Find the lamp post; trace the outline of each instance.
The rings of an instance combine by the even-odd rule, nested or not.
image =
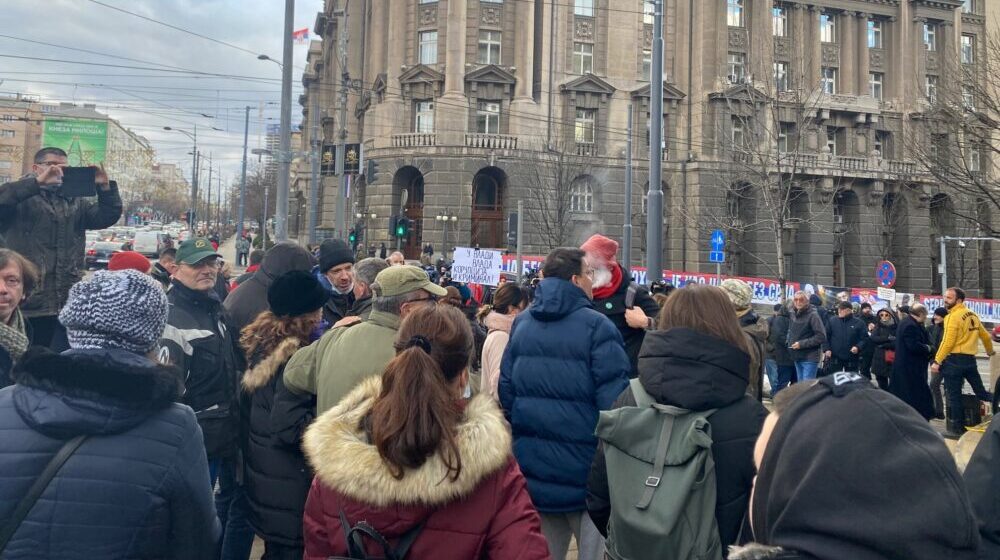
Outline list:
[[[182,133],[192,139],[193,145],[192,179],[190,196],[191,198],[188,217],[189,223],[189,232],[191,237],[194,237],[195,231],[195,209],[197,204],[198,188],[198,159],[197,136],[197,126],[195,125],[193,134],[181,129],[177,129],[167,126],[162,128],[167,131],[174,131]]]
[[[443,226],[443,244],[442,253],[445,260],[448,260],[448,226],[449,222],[454,224],[458,222],[458,217],[451,213],[449,209],[445,209],[444,213],[436,216],[434,220],[441,222]]]
[[[363,212],[355,213],[356,219],[363,221],[364,227],[364,238],[363,244],[366,249],[366,254],[369,238],[369,220],[373,222],[377,219],[377,214],[373,212],[368,212],[367,211]]]
[[[287,223],[289,195],[289,177],[291,153],[291,112],[292,80],[292,59],[293,49],[292,40],[295,0],[285,0],[285,9],[283,29],[283,58],[280,64],[282,75],[280,119],[280,151],[278,159],[278,189],[276,197],[276,229],[275,236],[278,242],[287,241]],[[262,60],[272,60],[264,54],[257,57]]]

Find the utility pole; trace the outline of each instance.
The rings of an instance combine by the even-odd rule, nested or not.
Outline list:
[[[245,127],[242,164],[240,191],[238,206],[237,238],[242,239],[244,232],[244,220],[245,204],[246,184],[247,162],[248,138],[249,122],[250,106],[245,106]]]
[[[211,227],[211,211],[212,189],[213,159],[211,152],[210,154],[209,159],[209,173],[207,185],[207,198],[205,207],[206,211],[205,213],[206,233]]]
[[[285,0],[285,14],[283,36],[282,80],[281,97],[280,120],[280,144],[278,158],[278,191],[276,195],[275,237],[278,242],[287,241],[287,219],[288,215],[291,143],[291,100],[292,92],[293,48],[292,39],[294,20],[295,0]]]
[[[320,157],[321,143],[319,137],[320,105],[319,101],[320,89],[315,81],[310,90],[311,105],[310,114],[312,122],[310,135],[311,143],[311,181],[309,195],[308,222],[308,239],[310,244],[315,245],[318,240],[317,226],[318,228],[320,165]]]
[[[216,230],[222,235],[222,189],[223,182],[221,170],[221,164],[220,164],[218,188],[216,198],[217,198],[216,213]]]
[[[189,216],[189,232],[193,238],[195,231],[195,214],[197,205],[198,189],[198,162],[197,133],[197,126],[194,126],[193,142],[194,140],[192,167],[191,202]]]
[[[522,200],[518,200],[517,229],[516,257],[517,275],[518,282],[522,281],[523,275],[523,219],[524,213]]]
[[[340,93],[338,102],[339,106],[338,126],[339,124],[338,141],[336,148],[336,173],[339,178],[339,188],[337,204],[336,227],[336,235],[340,238],[346,238],[346,220],[347,178],[345,172],[345,163],[347,130],[346,125],[348,89],[350,78],[347,53],[348,43],[347,16],[347,8],[348,0],[345,0],[343,8],[339,13],[341,18],[338,24],[340,32],[338,44],[338,51],[340,59],[341,75]]]
[[[632,209],[631,205],[633,182],[632,164],[633,106],[629,102],[627,113],[628,118],[627,123],[626,153],[625,200],[625,209],[623,231],[623,241],[622,245],[623,249],[622,261],[624,262],[627,274],[631,275],[632,233]]]
[[[650,112],[651,118],[650,135],[650,171],[647,210],[647,283],[662,280],[662,257],[663,195],[661,181],[662,146],[663,60],[663,0],[654,0],[654,30],[652,49]]]

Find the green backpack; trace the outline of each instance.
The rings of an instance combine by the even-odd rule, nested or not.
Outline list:
[[[608,556],[615,560],[665,559],[679,560],[722,560],[723,554],[715,515],[716,499],[716,480],[712,452],[711,428],[708,419],[716,410],[696,412],[657,403],[646,392],[636,378],[630,384],[637,406],[601,412],[595,434],[603,441],[607,470],[611,509],[606,546]]]

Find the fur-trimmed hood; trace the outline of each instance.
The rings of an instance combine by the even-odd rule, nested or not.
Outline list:
[[[436,454],[417,470],[405,470],[402,480],[395,479],[360,425],[380,392],[382,384],[380,376],[366,380],[342,400],[339,404],[322,415],[310,426],[303,440],[304,451],[319,480],[332,489],[353,500],[382,508],[393,504],[439,506],[466,497],[486,478],[505,467],[511,458],[511,435],[500,410],[492,399],[479,394],[468,402],[463,418],[456,431],[457,443],[462,462],[462,469],[458,480],[452,482],[440,455]]]
[[[242,387],[245,392],[250,393],[269,384],[279,369],[285,365],[288,361],[301,346],[300,340],[292,336],[280,343],[271,354],[261,360],[254,366],[246,371],[241,382]]]

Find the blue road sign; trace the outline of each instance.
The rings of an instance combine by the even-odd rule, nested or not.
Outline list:
[[[717,229],[712,231],[710,242],[712,251],[717,252],[724,251],[725,245],[725,233],[721,230]]]
[[[725,255],[724,251],[711,251],[709,255],[709,262],[714,263],[725,263]]]

